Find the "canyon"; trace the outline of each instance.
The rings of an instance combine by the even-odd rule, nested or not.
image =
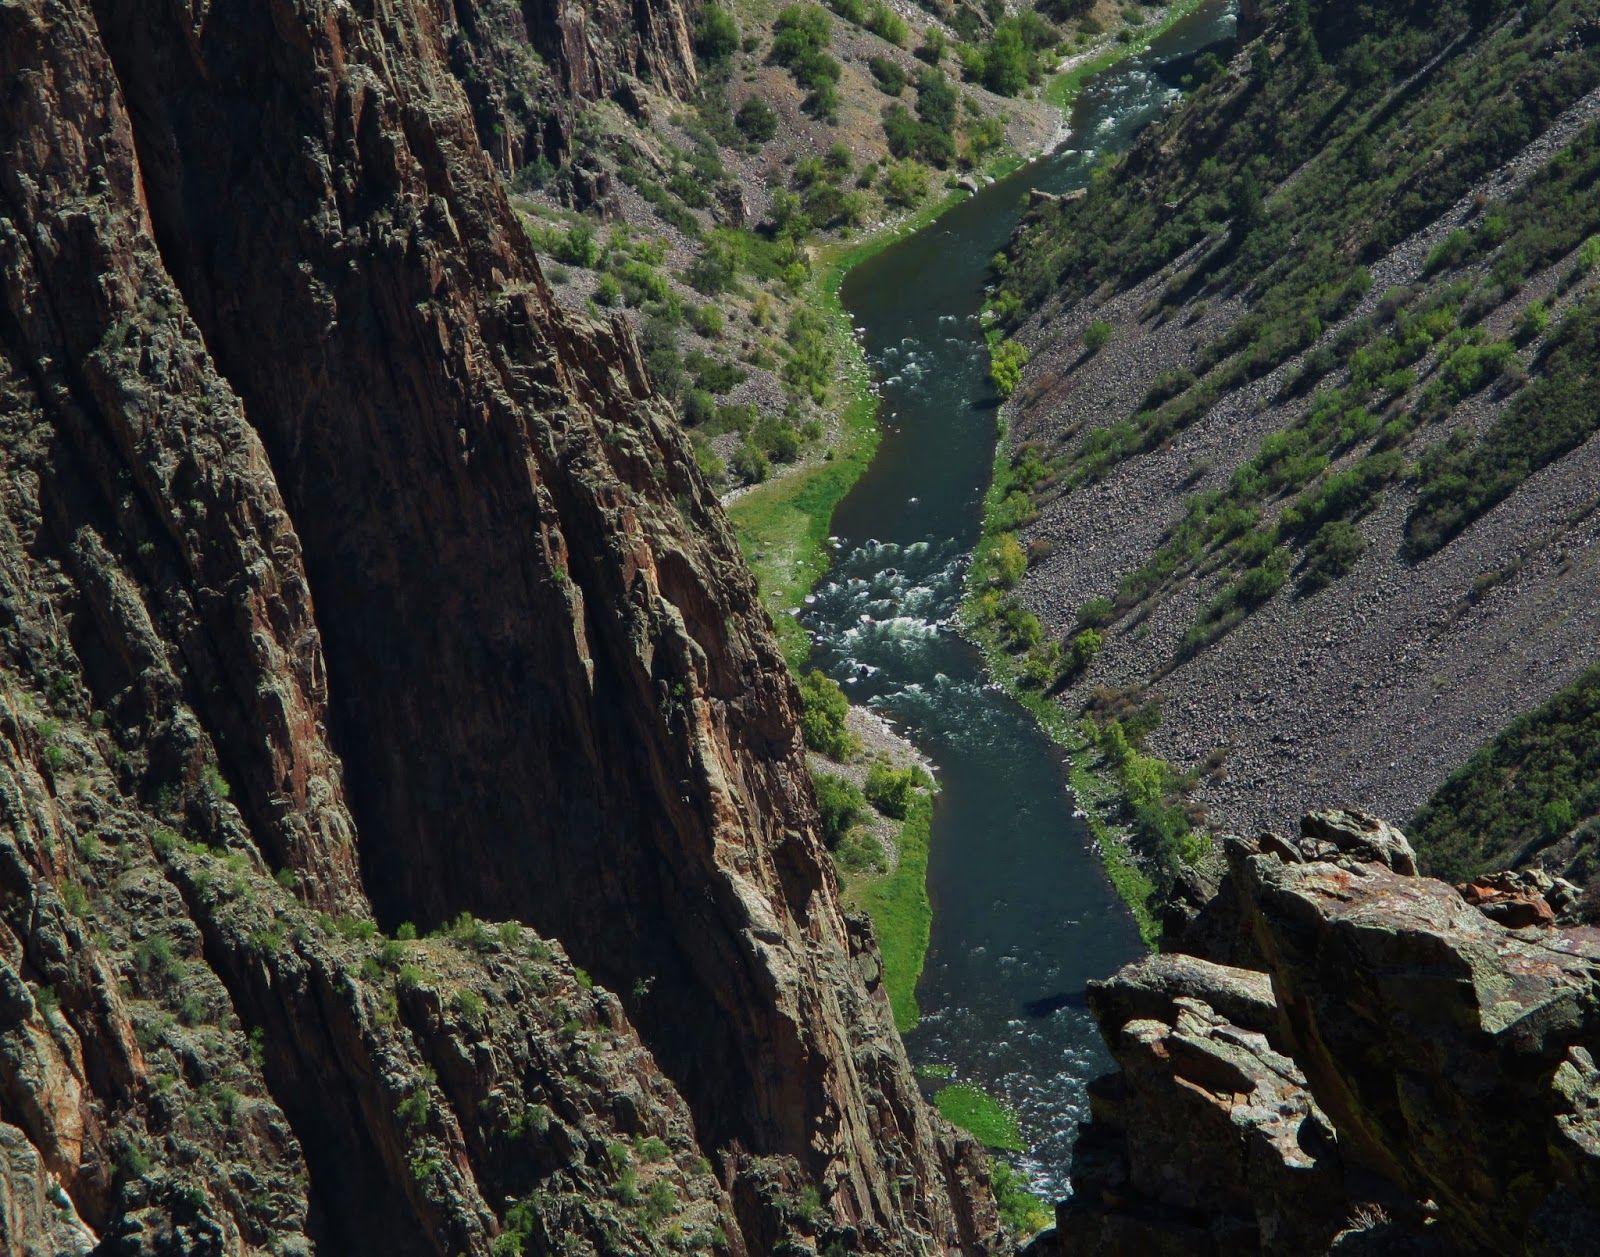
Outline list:
[[[1598,641],[1594,302],[1600,267],[1600,12],[1592,1],[1199,5],[831,5],[836,19],[681,1],[12,0],[0,22],[0,1251],[10,1254],[711,1254],[1586,1253],[1600,1238],[1600,935],[1592,881],[1600,803],[1585,757]],[[871,792],[873,761],[819,756],[801,660],[834,673],[893,762],[931,768],[922,856],[933,903],[913,971],[839,844],[830,771]],[[792,496],[882,441],[812,520],[814,547],[753,545],[740,481]],[[981,1143],[938,1111],[947,1082],[991,1088],[1027,1141]],[[894,872],[906,839],[875,799],[869,838]],[[1004,166],[1057,136],[1066,100],[1074,145],[1005,179]],[[853,450],[848,403],[882,397],[881,431]],[[896,249],[854,233],[933,221]],[[1124,71],[1072,85],[1101,56]]]

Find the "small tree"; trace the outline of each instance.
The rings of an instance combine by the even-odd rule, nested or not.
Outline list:
[[[815,773],[813,777],[814,792],[816,797],[824,842],[831,849],[837,846],[861,816],[865,808],[865,800],[860,790],[844,778],[829,773]]]
[[[838,760],[848,759],[859,750],[859,743],[846,727],[849,703],[839,685],[820,671],[813,669],[800,679],[799,685],[802,701],[801,726],[805,742],[809,748]]]
[[[740,39],[737,23],[730,11],[714,3],[702,9],[696,26],[695,49],[700,58],[708,64],[719,64],[727,61],[738,48]]]
[[[758,144],[763,144],[771,140],[777,132],[778,114],[763,98],[752,96],[741,105],[735,116],[735,124],[746,140]]]
[[[1089,354],[1097,354],[1109,344],[1113,336],[1113,326],[1105,320],[1099,319],[1089,324],[1084,333],[1084,345]]]
[[[1002,398],[1010,398],[1020,383],[1022,371],[1029,360],[1029,350],[1019,342],[1007,339],[1001,341],[991,349],[990,378]]]

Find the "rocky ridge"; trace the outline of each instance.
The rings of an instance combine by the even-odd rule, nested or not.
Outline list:
[[[3,1245],[120,1252],[493,1251],[772,1251],[783,1243],[883,1252],[988,1248],[997,1228],[977,1151],[928,1113],[893,1030],[868,927],[844,917],[816,827],[789,679],[714,498],[650,386],[629,330],[560,313],[485,157],[435,9],[418,3],[159,6],[35,0],[0,11],[0,65],[12,94],[0,118],[0,420],[6,431],[0,570],[4,831],[0,835],[0,1142],[8,1162]]]
[[[1308,816],[1299,839],[1228,840],[1228,874],[1220,893],[1172,952],[1151,957],[1090,988],[1090,1003],[1120,1069],[1092,1086],[1092,1115],[1079,1145],[1074,1198],[1059,1207],[1057,1229],[1034,1243],[1032,1253],[1385,1252],[1577,1253],[1590,1249],[1600,1228],[1594,1053],[1600,1021],[1595,985],[1600,939],[1593,927],[1555,924],[1568,893],[1558,886],[1516,888],[1539,920],[1512,928],[1473,903],[1481,896],[1418,875],[1408,841],[1394,828],[1359,814],[1336,812]]]

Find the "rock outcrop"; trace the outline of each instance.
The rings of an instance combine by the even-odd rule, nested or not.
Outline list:
[[[470,3],[432,1],[453,69],[465,89],[481,143],[502,170],[515,171],[539,157],[558,165],[574,155],[574,130],[579,112],[596,101],[613,100],[637,115],[644,110],[647,90],[675,99],[688,99],[698,82],[692,31],[686,7],[677,0],[603,0],[599,3],[577,3],[572,0],[474,0]]]
[[[1225,891],[1254,943],[1259,967],[1229,967],[1180,953],[1153,957],[1092,988],[1090,1001],[1121,1071],[1096,1083],[1075,1177],[1076,1196],[1060,1208],[1058,1230],[1036,1244],[1038,1253],[1371,1252],[1574,1253],[1591,1251],[1600,1233],[1600,1145],[1594,1053],[1600,1042],[1600,933],[1590,927],[1557,928],[1543,920],[1510,929],[1448,884],[1416,876],[1405,837],[1387,825],[1348,812],[1308,817],[1301,840],[1231,841]]]
[[[986,1250],[997,1229],[977,1150],[928,1113],[893,1030],[870,934],[846,922],[817,829],[790,684],[749,576],[687,446],[651,392],[628,331],[559,314],[486,158],[449,56],[450,22],[422,0],[209,4],[29,0],[0,8],[0,410],[5,472],[0,495],[0,1145],[9,1167],[0,1217],[8,1250],[471,1253],[552,1250],[654,1251],[687,1242],[735,1254],[790,1241],[862,1251]]]

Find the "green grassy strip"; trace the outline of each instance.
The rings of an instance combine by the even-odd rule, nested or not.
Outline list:
[[[1175,0],[1163,21],[1146,28],[1135,29],[1127,42],[1115,41],[1097,56],[1069,70],[1052,77],[1045,86],[1043,94],[1046,100],[1064,112],[1069,110],[1084,87],[1092,78],[1124,59],[1148,48],[1154,40],[1200,6],[1203,0]]]
[[[810,300],[832,327],[843,390],[840,439],[824,460],[744,493],[727,508],[743,553],[757,577],[764,602],[777,627],[780,644],[791,669],[798,670],[810,654],[810,639],[791,615],[825,573],[829,560],[826,544],[834,509],[869,466],[878,444],[878,400],[871,390],[870,372],[839,295],[844,278],[852,270],[904,236],[924,228],[970,194],[955,189],[895,226],[848,245],[837,245],[826,253],[813,278]],[[999,178],[1021,166],[1021,159],[1012,154],[998,159],[986,169],[990,177]]]
[[[1106,819],[1119,796],[1115,784],[1097,775],[1091,767],[1095,754],[1065,710],[1042,691],[1021,684],[1017,660],[1002,645],[993,624],[984,624],[969,611],[977,591],[976,565],[970,569],[962,619],[964,630],[983,653],[989,674],[1035,719],[1043,731],[1069,754],[1069,782],[1081,809],[1085,812],[1087,828],[1111,885],[1130,910],[1144,943],[1154,948],[1162,932],[1155,911],[1155,887],[1128,852],[1124,835]],[[1006,422],[999,423],[993,469],[984,504],[984,534],[986,538],[997,532],[994,522],[1010,486]]]
[[[928,793],[916,793],[898,838],[898,862],[894,871],[856,884],[846,894],[846,902],[865,910],[873,922],[884,966],[884,979],[897,1029],[903,1034],[914,1028],[921,1015],[916,996],[930,939],[932,913],[927,888],[927,871],[933,799]]]
[[[991,1164],[991,1185],[1000,1214],[1015,1240],[1023,1241],[1054,1223],[1054,1214],[1048,1204],[1040,1197],[1028,1190],[1028,1180],[1023,1173],[996,1159]]]
[[[935,1106],[946,1119],[971,1134],[988,1149],[1021,1153],[1025,1149],[1016,1115],[1005,1103],[974,1084],[958,1083],[941,1088],[933,1097]]]

